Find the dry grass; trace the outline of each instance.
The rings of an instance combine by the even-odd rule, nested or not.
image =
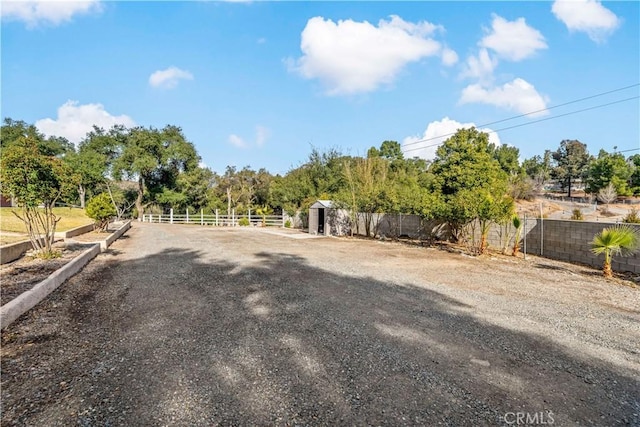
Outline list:
[[[77,227],[88,224],[94,221],[85,215],[85,210],[77,208],[60,207],[58,208],[54,208],[54,214],[57,216],[63,218],[57,223],[56,231],[65,231]],[[11,211],[21,212],[18,208],[0,208],[0,231],[9,232],[26,233],[26,230],[22,221],[17,218]]]

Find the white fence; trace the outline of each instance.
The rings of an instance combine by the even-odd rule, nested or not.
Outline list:
[[[143,214],[142,222],[157,223],[182,224],[189,224],[217,226],[239,226],[243,225],[258,226],[267,226],[285,227],[286,218],[281,215],[258,215],[249,213],[248,215],[236,215],[233,209],[231,215],[221,215],[217,209],[214,214],[209,214],[205,215],[203,211],[191,213],[187,210],[184,214],[176,214],[175,214],[172,208],[168,214]]]

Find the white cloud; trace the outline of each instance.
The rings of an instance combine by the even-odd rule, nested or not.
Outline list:
[[[597,0],[556,0],[552,6],[552,11],[556,18],[563,22],[570,31],[578,31],[587,33],[590,38],[596,42],[601,42],[605,40],[607,36],[614,32],[620,24],[620,20],[615,14],[605,7]]]
[[[256,145],[259,147],[263,146],[270,135],[270,130],[267,128],[260,125],[256,127]]]
[[[472,55],[468,57],[460,77],[466,77],[475,78],[481,81],[486,82],[493,80],[493,72],[498,64],[498,60],[490,55],[487,49],[481,48],[476,57]]]
[[[318,17],[310,18],[301,35],[301,49],[304,55],[296,60],[288,59],[289,69],[298,73],[308,79],[317,79],[321,81],[329,95],[341,95],[370,92],[385,84],[390,84],[407,64],[432,56],[439,55],[442,49],[441,44],[429,37],[442,27],[423,21],[416,23],[407,22],[396,16],[392,16],[388,21],[380,20],[377,26],[367,22],[356,22],[352,20],[341,20],[336,23],[331,20]],[[448,59],[452,59],[451,53],[447,53]]]
[[[442,58],[442,63],[446,66],[451,66],[457,63],[459,58],[458,57],[457,53],[451,49],[447,48],[443,48],[441,56]]]
[[[183,70],[173,66],[164,70],[160,70],[156,71],[150,75],[149,80],[149,84],[154,87],[159,87],[169,89],[176,87],[180,80],[193,80],[193,75],[188,71]]]
[[[491,105],[515,111],[519,113],[524,114],[535,111],[545,109],[547,101],[546,98],[539,94],[533,85],[520,78],[516,78],[511,82],[505,84],[499,87],[490,87],[486,88],[479,84],[473,84],[466,87],[463,91],[459,102],[463,104],[470,103],[479,103]],[[531,115],[531,117],[546,115],[549,111],[542,111]]]
[[[35,125],[38,130],[47,136],[57,136],[64,137],[76,144],[82,140],[88,132],[92,130],[94,125],[106,129],[110,129],[113,125],[120,124],[128,127],[132,127],[136,125],[133,119],[126,115],[115,116],[106,111],[102,104],[89,104],[79,105],[78,101],[72,101],[70,100],[57,109],[58,116],[57,119],[46,118],[36,121]]]
[[[479,45],[484,48],[489,48],[496,52],[498,56],[504,59],[514,61],[519,61],[531,56],[537,51],[542,49],[546,49],[547,45],[543,36],[539,31],[532,27],[528,26],[524,18],[519,18],[514,21],[508,21],[500,16],[493,14],[492,29],[480,40]]]
[[[72,20],[73,16],[82,14],[97,13],[102,11],[102,6],[99,0],[54,1],[50,0],[40,1],[32,1],[28,0],[18,1],[3,1],[0,6],[0,13],[3,19],[11,21],[21,21],[25,23],[28,28],[34,28],[41,24],[47,24],[55,26]]]
[[[473,123],[461,123],[444,116],[442,120],[429,123],[422,136],[411,136],[407,137],[403,140],[402,147],[406,157],[418,157],[430,160],[435,158],[437,148],[458,130],[477,126]],[[480,130],[489,134],[489,141],[497,146],[501,144],[498,134],[487,128]]]
[[[246,148],[247,144],[242,138],[237,135],[233,134],[231,134],[228,139],[229,142],[236,147],[241,148]]]

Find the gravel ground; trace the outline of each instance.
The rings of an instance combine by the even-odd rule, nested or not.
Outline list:
[[[534,424],[614,426],[640,424],[640,289],[629,282],[604,280],[593,269],[531,257],[527,261],[504,257],[473,258],[440,250],[356,239],[314,238],[287,230],[221,229],[136,223],[127,234],[46,300],[2,332],[2,425],[62,426],[327,425],[515,425],[518,419]]]

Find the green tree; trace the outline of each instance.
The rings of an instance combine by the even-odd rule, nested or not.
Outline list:
[[[586,192],[596,194],[603,188],[612,184],[617,194],[623,196],[627,196],[633,194],[629,186],[629,181],[633,172],[632,165],[628,163],[624,156],[619,153],[610,154],[604,150],[600,150],[597,158],[591,161],[587,170],[586,183]]]
[[[96,226],[102,231],[106,230],[111,219],[118,214],[108,193],[102,193],[90,199],[86,207],[86,214],[96,222]]]
[[[634,253],[638,249],[640,242],[640,238],[637,231],[631,226],[624,224],[603,229],[600,233],[596,234],[592,242],[591,247],[592,252],[597,255],[604,254],[603,273],[605,277],[612,277],[612,272],[611,263],[613,256],[617,255],[626,256]]]
[[[112,174],[117,179],[125,178],[134,179],[137,183],[137,195],[135,205],[139,219],[144,214],[145,198],[148,203],[159,202],[169,208],[174,203],[184,203],[184,196],[176,191],[178,176],[197,167],[199,158],[193,144],[187,141],[180,128],[173,126],[166,126],[162,130],[138,127],[130,130],[119,148],[120,155],[114,160]]]
[[[542,156],[537,155],[523,161],[522,166],[527,176],[531,179],[536,190],[540,191],[544,189],[544,185],[548,182],[551,177],[552,165],[552,154],[550,150],[545,150],[544,155]]]
[[[571,197],[572,185],[575,179],[580,179],[585,178],[587,170],[591,157],[588,152],[586,145],[577,140],[562,140],[558,149],[552,153],[552,157],[555,162],[555,166],[552,170],[552,176],[558,180],[563,188],[568,190],[568,197]]]
[[[493,155],[493,147],[489,142],[487,134],[473,128],[459,130],[439,147],[430,169],[433,177],[430,187],[431,191],[439,196],[442,201],[434,203],[434,211],[431,215],[446,221],[453,235],[456,240],[465,239],[465,228],[474,221],[479,221],[481,226],[481,237],[478,249],[481,253],[485,250],[487,225],[491,221],[499,221],[514,204],[505,198],[507,188],[507,175]]]
[[[631,175],[629,179],[629,186],[634,196],[640,196],[640,154],[636,154],[629,157],[628,161],[630,165],[632,171]]]
[[[498,162],[503,171],[510,175],[517,175],[522,173],[522,168],[519,162],[519,149],[516,147],[503,144],[494,149],[493,156]]]
[[[56,202],[66,193],[70,192],[75,185],[74,177],[71,171],[62,160],[54,156],[48,155],[37,134],[28,134],[18,138],[2,150],[2,156],[0,160],[0,180],[2,184],[2,193],[13,197],[17,202],[21,212],[13,212],[25,225],[34,249],[38,251],[42,257],[49,257],[55,254],[52,246],[57,222],[61,219],[52,212]]]

